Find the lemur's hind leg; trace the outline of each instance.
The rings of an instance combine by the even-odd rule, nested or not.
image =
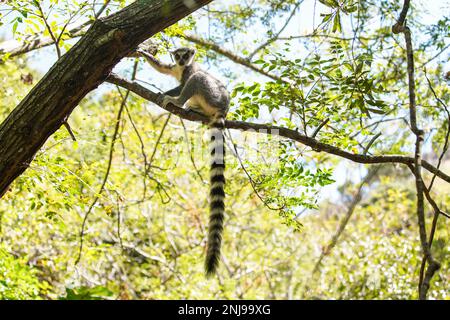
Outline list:
[[[201,106],[192,104],[193,105],[187,105],[185,109],[187,111],[199,114],[205,116],[206,114],[204,112],[203,108]]]
[[[185,84],[178,96],[165,95],[163,99],[163,106],[165,106],[169,103],[171,103],[179,107],[181,107],[193,96],[197,93],[196,90],[196,79],[193,78],[195,77],[191,77]]]
[[[181,85],[162,93],[158,93],[157,102],[157,104],[163,104],[163,100],[165,96],[176,96],[180,95],[180,94],[182,90],[182,86]]]

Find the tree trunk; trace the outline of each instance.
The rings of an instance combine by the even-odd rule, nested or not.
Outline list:
[[[73,48],[60,58],[55,64],[12,112],[0,126],[0,197],[6,192],[9,186],[29,165],[36,153],[46,141],[63,123],[83,97],[102,83],[117,63],[131,52],[141,43],[151,36],[169,26],[212,0],[200,0],[192,1],[196,6],[186,6],[184,0],[139,0],[111,16],[96,21],[82,38],[75,44]]]

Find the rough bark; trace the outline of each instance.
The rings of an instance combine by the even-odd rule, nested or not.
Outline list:
[[[83,97],[102,83],[108,76],[115,65],[137,47],[143,41],[189,14],[212,0],[195,0],[195,6],[186,7],[184,0],[139,0],[111,16],[96,21],[87,32],[72,49],[63,55],[21,102],[0,126],[0,197],[6,192],[9,186],[29,165],[37,151],[54,132],[63,124],[64,120],[73,110]]]

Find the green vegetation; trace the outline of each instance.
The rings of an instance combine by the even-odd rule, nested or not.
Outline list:
[[[196,46],[200,63],[226,82],[233,98],[228,119],[288,128],[327,145],[312,146],[280,135],[227,130],[226,211],[223,257],[218,278],[206,279],[203,272],[208,214],[208,163],[206,126],[181,119],[121,87],[105,84],[85,97],[67,120],[77,140],[73,141],[64,125],[46,141],[28,168],[0,199],[0,299],[418,299],[420,273],[423,256],[417,212],[417,191],[412,171],[402,163],[367,164],[354,162],[343,154],[371,156],[403,155],[414,158],[416,137],[411,130],[407,60],[404,35],[391,33],[400,13],[402,2],[385,0],[363,1],[297,1],[291,0],[231,1],[216,0],[153,37],[160,58],[168,60],[167,50],[176,45]],[[9,1],[0,5],[0,25],[7,41],[16,40],[14,49],[0,44],[0,119],[1,123],[45,74],[39,59],[50,65],[58,59],[55,43],[33,51],[15,49],[33,42],[26,36],[36,34],[46,39],[58,39],[58,51],[68,51],[85,30],[73,31],[85,21],[112,14],[134,1],[110,1],[93,6],[91,1]],[[424,130],[423,158],[443,172],[450,173],[449,142],[450,125],[448,59],[449,17],[432,18],[440,8],[444,13],[445,1],[435,1],[432,14],[426,11],[428,0],[411,3],[406,20],[413,39],[418,126]],[[450,299],[450,219],[450,183],[422,168],[423,182],[442,214],[437,215],[425,197],[424,214],[428,238],[436,220],[431,253],[441,266],[431,279],[428,299]],[[129,80],[135,67],[137,82],[151,90],[172,88],[173,81],[158,74],[141,60],[126,57],[114,71]],[[326,146],[338,148],[340,155]]]

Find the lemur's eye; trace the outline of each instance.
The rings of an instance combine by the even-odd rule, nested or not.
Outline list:
[[[185,53],[183,56],[184,59],[188,59],[189,55],[188,53]]]
[[[180,55],[178,53],[176,54],[175,55],[175,59],[178,59],[176,60],[180,59]]]

